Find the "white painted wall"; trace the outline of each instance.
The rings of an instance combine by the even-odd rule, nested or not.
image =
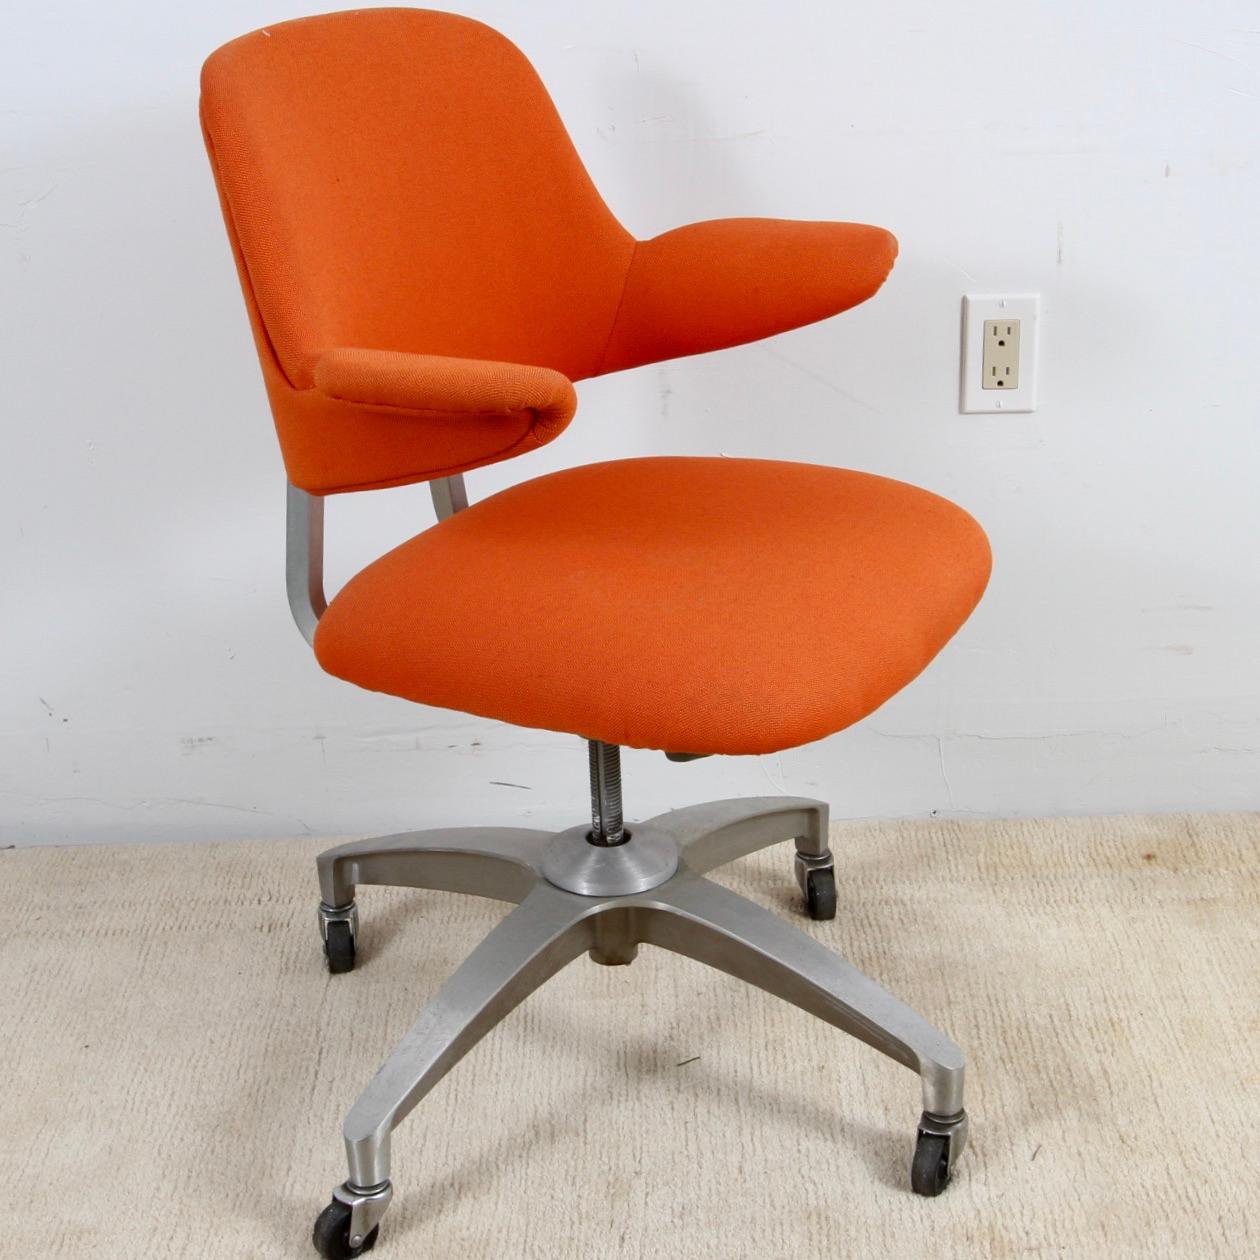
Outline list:
[[[535,60],[608,201],[638,235],[724,214],[851,218],[889,225],[902,239],[901,262],[877,300],[842,318],[755,346],[585,384],[572,430],[546,451],[469,476],[474,496],[551,469],[613,456],[718,451],[847,465],[909,479],[957,499],[987,526],[997,558],[983,606],[926,675],[859,728],[782,756],[669,765],[657,754],[627,756],[629,804],[640,814],[710,796],[783,790],[824,794],[841,816],[1246,808],[1260,806],[1260,393],[1257,389],[1260,271],[1260,11],[1254,3],[1134,0],[1028,4],[904,0],[883,4],[552,0],[547,5],[466,0],[462,10],[502,28]],[[282,471],[196,122],[199,62],[228,37],[316,6],[249,0],[0,3],[0,844],[365,832],[462,821],[568,824],[582,816],[585,764],[580,743],[365,694],[321,675],[289,621],[282,586]],[[1041,291],[1044,317],[1040,412],[1015,418],[957,415],[958,300],[967,291]],[[432,519],[423,488],[332,503],[333,581]]]

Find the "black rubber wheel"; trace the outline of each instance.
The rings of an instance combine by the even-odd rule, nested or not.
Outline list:
[[[352,1260],[373,1248],[379,1232],[379,1226],[372,1229],[359,1247],[351,1247],[349,1239],[351,1208],[335,1198],[321,1213],[315,1222],[312,1238],[314,1247],[324,1260]]]
[[[927,1197],[935,1197],[943,1191],[950,1181],[949,1158],[949,1138],[938,1134],[920,1132],[917,1138],[911,1173],[911,1182],[914,1193]]]
[[[324,943],[324,950],[329,972],[333,974],[342,974],[354,970],[356,950],[354,937],[349,922],[334,921],[327,924],[327,933]]]
[[[823,921],[835,919],[837,903],[834,868],[820,868],[806,872],[806,903],[809,916],[814,920]]]

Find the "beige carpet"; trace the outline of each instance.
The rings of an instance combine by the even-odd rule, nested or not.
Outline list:
[[[520,1008],[435,1090],[394,1137],[397,1194],[373,1256],[407,1258],[676,1258],[1259,1256],[1260,1245],[1260,816],[838,826],[835,837],[841,875],[841,917],[809,929],[951,1032],[969,1053],[973,1143],[945,1196],[921,1201],[905,1185],[919,1090],[914,1075],[801,1013],[691,962],[647,948],[632,968],[604,969],[581,959]],[[313,841],[265,844],[17,850],[0,853],[5,912],[0,942],[0,1256],[15,1257],[308,1258],[311,1221],[342,1174],[341,1115],[438,984],[505,910],[499,904],[441,894],[364,889],[361,970],[327,978],[316,945]],[[795,913],[787,846],[728,868],[730,885],[787,914]]]

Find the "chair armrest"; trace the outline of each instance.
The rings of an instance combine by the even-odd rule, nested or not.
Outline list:
[[[607,372],[749,342],[832,316],[873,296],[889,273],[897,254],[896,238],[884,229],[863,224],[743,218],[709,221],[685,226],[636,244],[621,302],[599,370]]]
[[[540,444],[551,439],[568,424],[578,405],[572,383],[562,374],[549,368],[491,361],[357,348],[337,348],[326,351],[314,365],[314,386],[320,393],[338,402],[398,413],[489,416],[531,413]]]

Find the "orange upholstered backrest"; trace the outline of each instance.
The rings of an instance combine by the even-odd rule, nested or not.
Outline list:
[[[309,390],[316,359],[332,347],[356,347],[516,362],[554,368],[575,379],[597,370],[634,245],[595,190],[542,83],[519,49],[490,28],[461,16],[415,9],[374,9],[290,21],[234,40],[211,56],[202,73],[202,119],[275,404],[278,389]]]
[[[213,53],[202,70],[202,124],[289,480],[319,495],[442,477],[538,448],[561,433],[577,407],[571,381],[654,361],[731,346],[831,316],[873,295],[891,269],[897,246],[889,232],[860,224],[741,219],[693,224],[640,243],[621,227],[595,190],[537,74],[511,42],[481,23],[451,14],[415,9],[373,9],[294,20],[248,34]]]

